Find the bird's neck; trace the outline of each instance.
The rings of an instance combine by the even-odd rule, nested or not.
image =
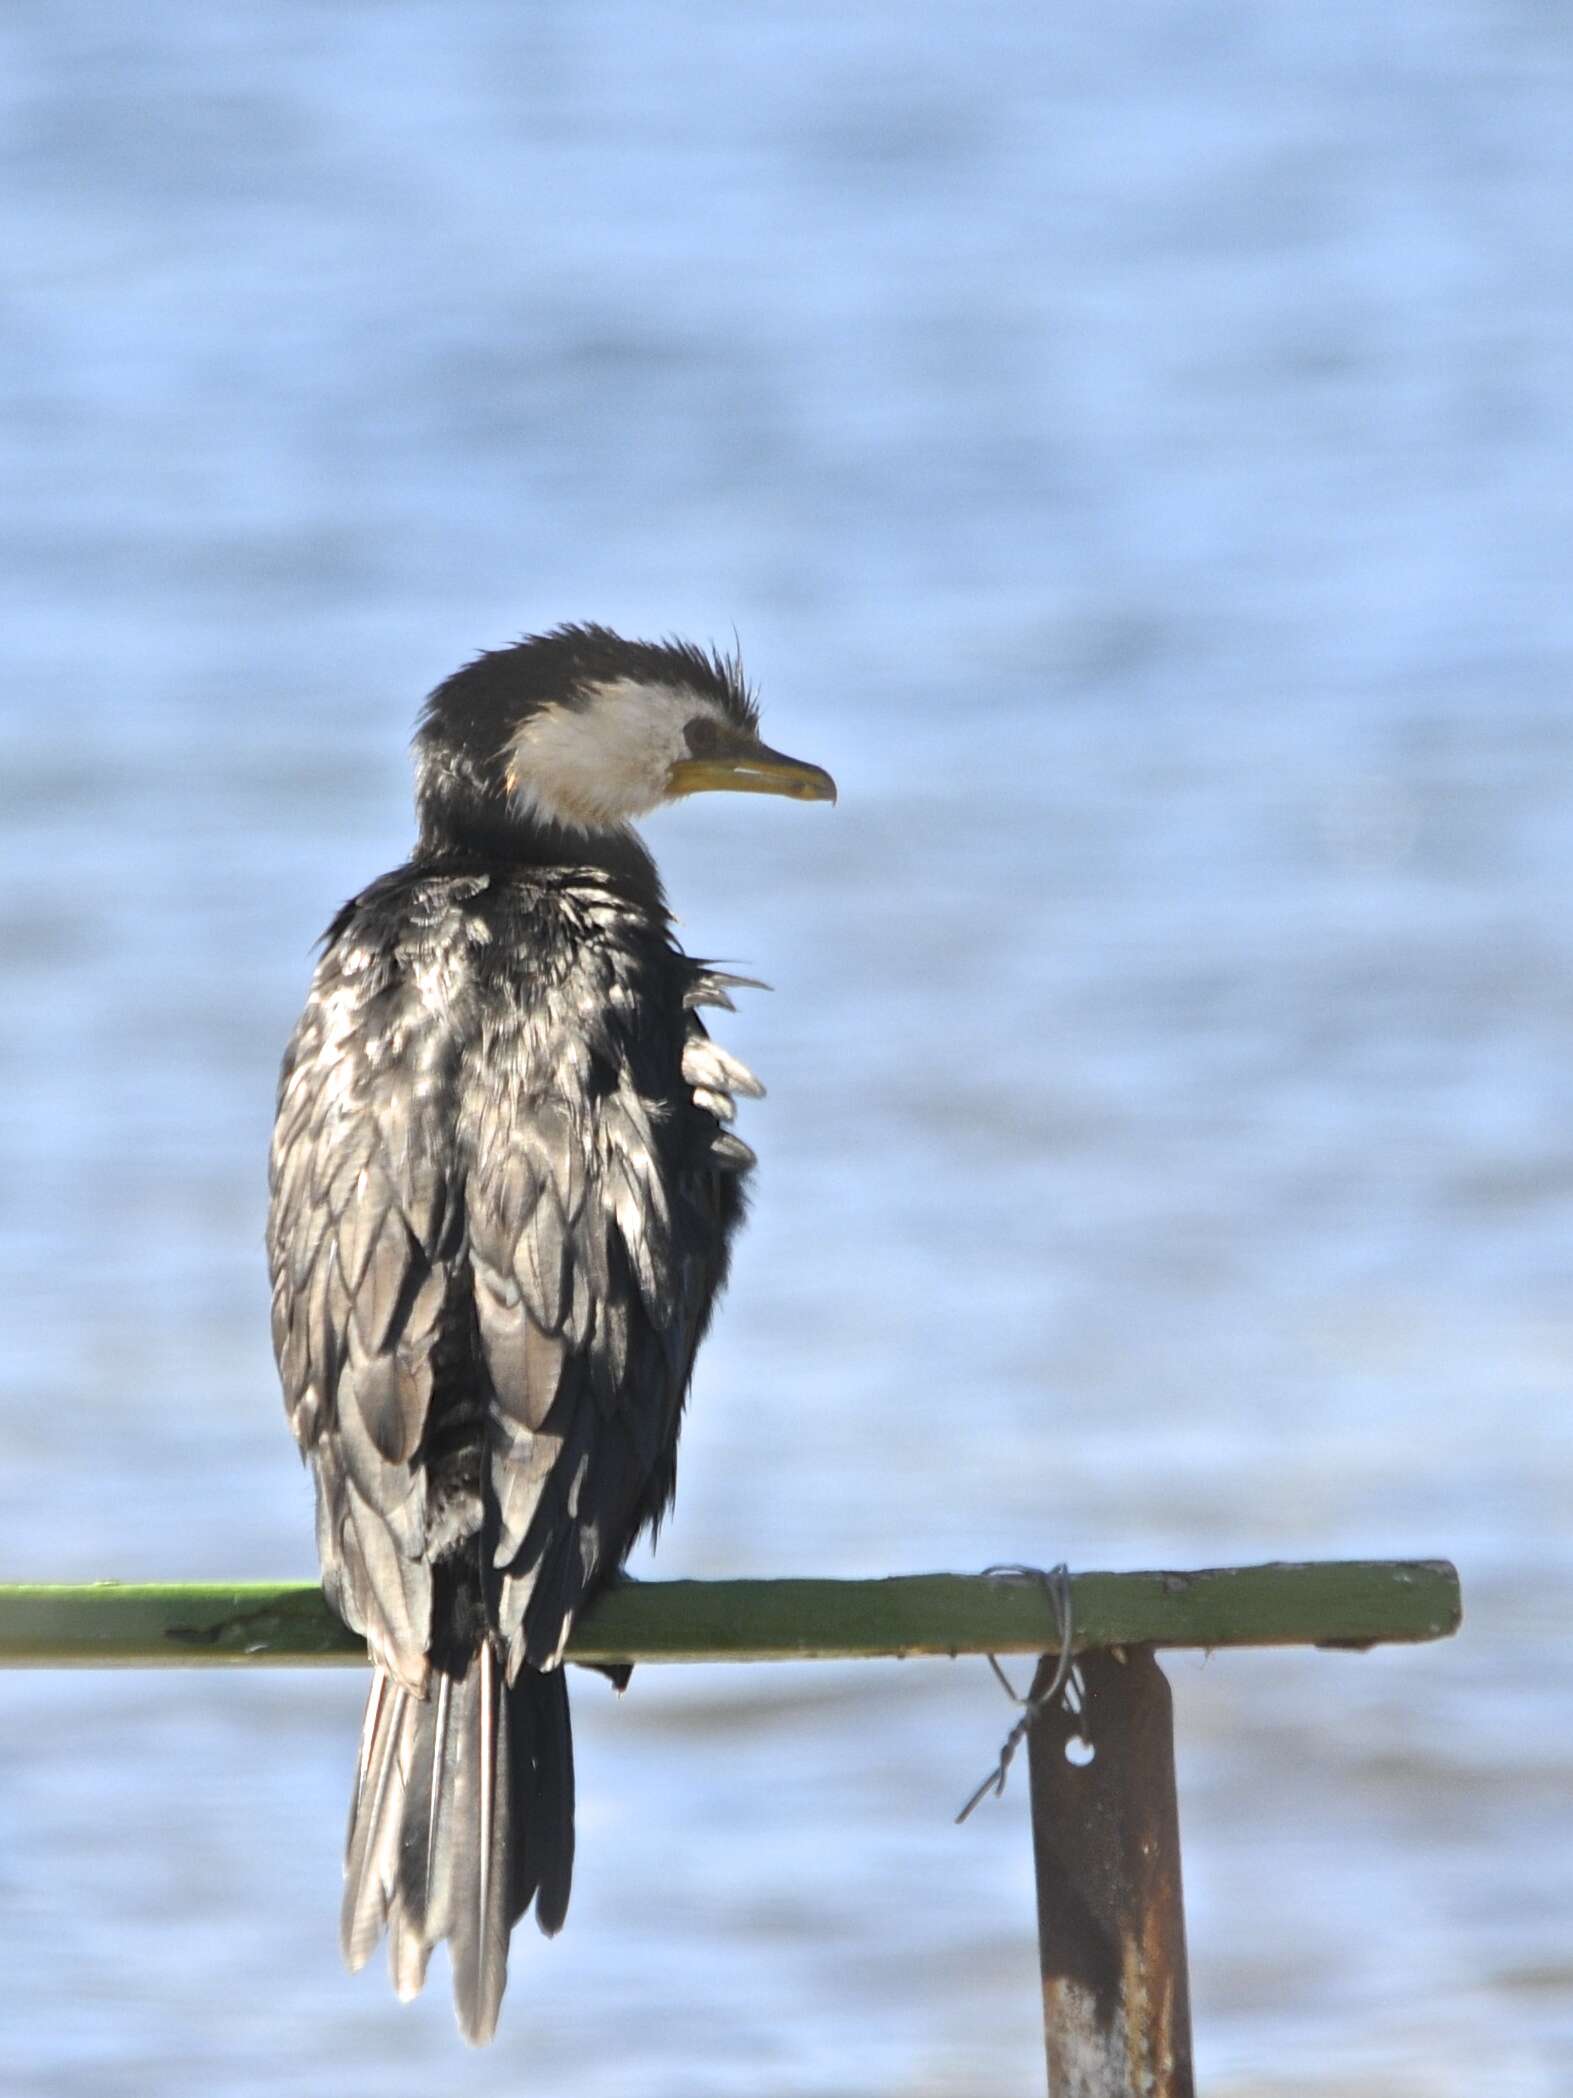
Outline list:
[[[425,793],[418,802],[419,836],[414,858],[419,862],[460,861],[480,866],[585,870],[611,879],[634,901],[653,913],[664,914],[664,897],[655,864],[640,838],[627,826],[591,831],[570,829],[521,812],[509,797],[458,792]]]

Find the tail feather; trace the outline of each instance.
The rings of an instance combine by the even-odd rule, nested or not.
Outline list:
[[[570,1707],[562,1669],[538,1679],[545,1685],[555,1686],[559,1694],[539,1697],[532,1703],[529,1758],[515,1752],[513,1812],[515,1825],[527,1829],[526,1840],[515,1848],[513,1882],[510,1889],[510,1914],[515,1920],[525,1912],[533,1892],[537,1925],[546,1936],[555,1935],[565,1920],[570,1898],[575,1846],[575,1783]]]
[[[460,1748],[454,1784],[454,1839],[448,1847],[452,1865],[450,1949],[456,2009],[462,2033],[473,2044],[484,2044],[493,2034],[505,1984],[511,1918],[507,1909],[511,1823],[511,1719],[505,1694],[499,1698],[499,1664],[490,1646],[484,1644],[460,1691]]]
[[[424,1804],[424,1812],[408,1809],[403,1817],[398,1878],[401,1911],[428,1947],[446,1937],[452,1928],[451,1869],[454,1785],[433,1782],[434,1773],[443,1770],[456,1750],[451,1741],[454,1681],[446,1672],[435,1675],[430,1724],[421,1726],[411,1770],[410,1799]]]
[[[420,1991],[433,1945],[449,1939],[460,2030],[475,2045],[491,2039],[504,1990],[510,1929],[534,1901],[539,1926],[550,1935],[562,1925],[568,1905],[574,1853],[572,1744],[567,1691],[562,1672],[522,1669],[511,1686],[495,1649],[484,1643],[462,1678],[433,1669],[431,1696],[422,1699],[376,1668],[369,1694],[347,1844],[341,1939],[345,1960],[354,1971],[364,1965],[386,1927],[395,1989],[405,2000]]]
[[[396,1886],[398,1835],[406,1793],[411,1696],[378,1668],[369,1694],[346,1849],[345,1885],[341,1917],[341,1943],[344,1959],[353,1972],[365,1965],[381,1935]]]

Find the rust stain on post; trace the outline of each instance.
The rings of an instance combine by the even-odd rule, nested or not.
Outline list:
[[[1028,1735],[1033,1830],[1049,2087],[1053,2098],[1194,2098],[1170,1689],[1149,1648],[1130,1648],[1120,1657],[1105,1651],[1084,1653],[1078,1664],[1085,1700],[1078,1718],[1056,1701],[1034,1723]],[[1055,1657],[1040,1662],[1034,1692],[1052,1682]]]

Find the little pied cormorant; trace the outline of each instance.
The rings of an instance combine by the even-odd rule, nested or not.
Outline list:
[[[698,1008],[730,1005],[728,976],[684,955],[673,940],[657,871],[629,821],[688,792],[721,788],[834,800],[829,774],[764,746],[740,664],[680,643],[632,643],[598,626],[567,626],[479,656],[430,695],[415,737],[419,837],[410,863],[372,883],[335,917],[281,1075],[269,1174],[274,1343],[291,1427],[314,1476],[323,1589],[336,1611],[367,1640],[373,1663],[348,1837],[341,1945],[352,1969],[363,1965],[386,1928],[399,1995],[419,1990],[434,1943],[449,1940],[460,2029],[479,2044],[496,2028],[511,1929],[533,1901],[540,1930],[555,1933],[568,1907],[574,1848],[573,1766],[563,1650],[577,1616],[671,1502],[680,1419],[696,1350],[723,1281],[752,1151],[730,1131],[735,1096],[761,1090],[748,1070],[708,1038]]]

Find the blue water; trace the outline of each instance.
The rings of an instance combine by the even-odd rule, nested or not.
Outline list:
[[[705,799],[651,825],[688,942],[769,976],[723,1036],[772,1086],[744,1124],[766,1163],[732,1292],[699,1371],[664,1573],[887,1572],[1020,1559],[1128,1566],[1383,1552],[1454,1555],[1471,1611],[1458,1642],[1410,1652],[1174,1657],[1198,2058],[1212,2098],[1551,2098],[1573,2081],[1573,1548],[1573,920],[1573,58],[1559,11],[1516,5],[1207,8],[442,6],[121,9],[15,0],[0,17],[5,264],[0,295],[0,1234],[4,1572],[29,1578],[306,1574],[310,1505],[275,1399],[259,1241],[273,1074],[327,916],[407,846],[406,734],[422,692],[475,648],[568,616],[742,642],[774,739],[836,772],[837,810]],[[950,1826],[1011,1716],[980,1663],[659,1672],[578,1690],[582,1857],[570,1929],[549,1948],[521,1934],[502,2037],[485,2057],[460,2049],[440,1973],[414,2009],[336,1963],[337,1860],[361,1695],[355,1676],[0,1678],[0,2061],[6,2089],[51,2098],[320,2092],[1015,2094],[1041,2076],[1024,1796]]]

